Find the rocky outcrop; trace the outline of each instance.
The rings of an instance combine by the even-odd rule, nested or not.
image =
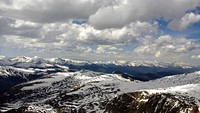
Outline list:
[[[163,93],[149,94],[148,92],[144,91],[138,91],[140,92],[126,93],[121,95],[115,98],[107,104],[106,108],[106,112],[111,113],[199,113],[198,108],[198,107],[194,102],[194,98],[187,97],[179,95],[175,95],[167,93]]]

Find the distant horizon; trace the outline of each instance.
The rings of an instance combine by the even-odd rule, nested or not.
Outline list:
[[[3,56],[6,58],[12,58],[10,59],[20,57],[35,58],[36,57],[44,59],[58,58],[62,59],[66,59],[78,61],[84,61],[88,62],[86,61],[91,62],[104,62],[102,63],[111,62],[118,62],[122,61],[123,63],[123,61],[128,62],[141,62],[145,63],[150,62],[150,63],[154,62],[168,64],[174,64],[172,63],[176,64],[180,64],[192,66],[200,66],[200,65],[196,64],[191,64],[183,62],[167,62],[163,61],[149,60],[93,60],[81,59],[77,59],[62,57],[46,57],[32,56],[17,56],[7,57],[9,56],[0,55],[0,58]]]

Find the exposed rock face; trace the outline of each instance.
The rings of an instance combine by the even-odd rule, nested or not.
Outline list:
[[[126,93],[121,95],[115,98],[107,104],[106,108],[106,112],[111,113],[199,113],[198,108],[198,106],[194,103],[193,102],[193,98],[186,97],[179,95],[174,95],[166,93],[158,94],[149,94],[148,92],[142,91],[138,91],[140,92]]]

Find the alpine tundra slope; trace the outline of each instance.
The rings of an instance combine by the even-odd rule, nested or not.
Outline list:
[[[86,112],[84,113],[93,112],[99,112],[123,113],[132,112],[130,113],[141,112],[156,113],[160,112],[175,113],[182,113],[180,112],[189,113],[199,113],[200,99],[200,81],[200,72],[197,72],[186,74],[170,76],[147,82],[133,81],[126,79],[119,75],[115,74],[105,74],[89,71],[79,71],[75,72],[60,72],[44,76],[36,80],[31,81],[16,85],[12,89],[5,93],[1,95],[0,100],[1,104],[1,112],[59,112],[67,112],[71,113],[78,112]]]

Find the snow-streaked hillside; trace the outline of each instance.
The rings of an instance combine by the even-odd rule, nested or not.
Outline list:
[[[195,103],[200,106],[199,100],[200,98],[200,88],[199,90],[200,82],[200,72],[191,73],[173,76],[170,76],[147,82],[133,81],[126,79],[119,75],[115,74],[105,74],[96,72],[88,71],[79,71],[75,72],[58,72],[54,74],[50,74],[42,77],[42,78],[21,84],[16,86],[9,92],[2,96],[1,102],[7,101],[3,104],[8,107],[1,107],[1,110],[4,111],[15,108],[16,109],[21,107],[24,105],[29,108],[40,110],[45,110],[51,112],[56,112],[59,110],[67,109],[70,110],[83,110],[86,112],[93,112],[91,111],[103,112],[105,109],[107,103],[117,96],[124,93],[139,91],[146,91],[150,94],[163,93],[170,93],[174,95],[181,95],[185,96],[192,97]]]
[[[30,74],[33,74],[35,71],[31,69],[18,68],[10,66],[7,66],[3,67],[5,66],[0,66],[0,75],[1,77],[16,76],[22,76]]]
[[[120,88],[125,90],[122,92],[132,92],[138,90],[145,90],[151,93],[167,93],[180,94],[195,97],[196,99],[200,99],[200,71],[192,73],[187,74],[183,74],[179,75],[165,77],[155,80],[147,82],[134,83],[132,84],[126,83],[121,85]],[[133,86],[134,84],[134,87],[130,87]],[[199,102],[198,100],[197,102]]]
[[[81,71],[76,72],[60,72],[53,74],[48,75],[36,80],[35,80],[21,84],[18,85],[11,89],[11,91],[6,94],[5,97],[1,98],[1,102],[11,99],[9,103],[4,103],[4,104],[9,107],[4,107],[0,109],[4,110],[12,108],[20,108],[18,107],[25,105],[23,104],[32,105],[39,107],[43,106],[44,105],[53,107],[58,106],[53,104],[59,104],[59,106],[77,107],[81,107],[82,105],[87,107],[87,104],[95,102],[105,101],[106,98],[107,102],[112,97],[114,96],[118,89],[117,88],[117,84],[112,84],[113,80],[114,81],[118,83],[125,82],[130,82],[130,80],[126,79],[125,79],[119,75],[115,74],[104,74],[95,72],[87,71]],[[67,99],[64,99],[65,95],[71,97],[66,100]],[[12,100],[13,98],[17,99],[13,101]],[[98,105],[94,105],[97,107],[98,109]],[[17,97],[14,95],[17,94]],[[23,94],[26,93],[26,95]]]
[[[33,68],[25,68],[10,66],[0,66],[0,93],[1,93],[8,90],[15,85],[25,82],[37,79],[38,78],[52,73],[65,71],[69,69],[68,68],[64,66],[56,65],[52,66],[49,66],[45,68],[41,68],[37,67]]]

